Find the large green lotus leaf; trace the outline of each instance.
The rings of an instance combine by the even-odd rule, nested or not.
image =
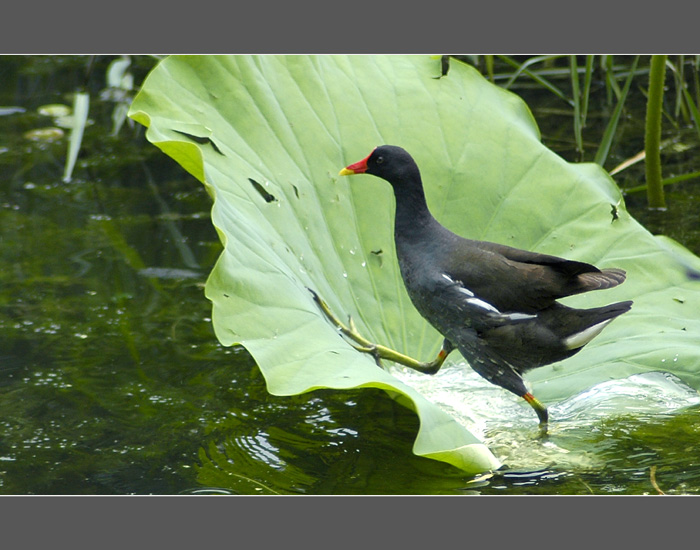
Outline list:
[[[700,387],[700,347],[696,341],[700,328],[700,291],[688,273],[700,270],[700,260],[678,245],[651,235],[628,215],[614,181],[597,165],[569,164],[542,145],[531,113],[519,98],[488,83],[470,66],[453,63],[448,75],[440,77],[440,61],[426,56],[211,56],[202,57],[169,57],[152,71],[131,108],[130,116],[149,128],[146,137],[203,182],[214,199],[211,218],[225,247],[205,287],[212,304],[215,333],[223,345],[243,344],[255,358],[273,395],[290,395],[322,388],[380,387],[416,411],[421,421],[413,452],[474,472],[496,468],[500,462],[461,422],[397,376],[377,367],[373,359],[349,346],[317,308],[307,288],[315,289],[341,319],[350,314],[365,337],[426,361],[434,356],[442,339],[414,310],[404,290],[393,249],[393,196],[389,184],[370,176],[337,177],[338,169],[367,155],[375,145],[388,143],[406,147],[421,167],[429,205],[440,222],[459,234],[628,270],[628,281],[618,288],[568,299],[567,304],[590,308],[617,300],[635,299],[635,306],[571,360],[536,370],[527,376],[539,398],[551,404],[609,380],[655,371],[671,372],[693,388]],[[454,364],[462,359],[454,352],[449,361]]]

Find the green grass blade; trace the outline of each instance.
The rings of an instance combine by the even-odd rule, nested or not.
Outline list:
[[[603,166],[608,156],[612,142],[614,138],[624,104],[630,88],[638,64],[639,56],[636,56],[618,100],[615,108],[606,128],[600,145],[594,158],[594,162]]]
[[[595,56],[591,55],[586,56],[586,61],[584,77],[584,87],[582,95],[581,122],[582,127],[585,127],[586,123],[590,94],[592,80],[593,68]]]
[[[512,84],[521,74],[525,74],[566,102],[573,106],[573,101],[564,94],[564,92],[546,79],[531,71],[527,67],[533,64],[549,59],[555,59],[562,56],[540,56],[534,57],[521,64],[507,56],[498,56],[501,60],[515,68],[516,72],[511,77],[503,87],[508,89]]]
[[[606,88],[607,100],[608,105],[612,105],[613,97],[614,96],[619,100],[622,93],[617,82],[614,72],[614,63],[613,56],[609,55],[606,55],[601,58],[602,67],[604,71]]]
[[[699,136],[700,136],[700,112],[690,93],[684,84],[682,91],[689,110],[692,119],[694,123]]]
[[[487,73],[490,81],[495,83],[494,70],[494,55],[485,55],[484,57]]]
[[[574,130],[576,145],[576,150],[579,155],[582,159],[583,151],[582,124],[581,123],[581,98],[579,86],[579,81],[577,61],[575,55],[569,56],[572,90],[574,113]]]
[[[662,184],[664,187],[673,184],[683,182],[694,179],[700,179],[700,171],[688,173],[663,179]],[[628,194],[636,193],[646,191],[647,186],[646,184],[623,189],[625,193]]]

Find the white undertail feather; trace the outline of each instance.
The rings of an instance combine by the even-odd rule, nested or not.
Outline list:
[[[567,349],[576,349],[584,346],[599,334],[607,324],[611,322],[613,319],[608,319],[572,335],[564,339],[564,344]]]

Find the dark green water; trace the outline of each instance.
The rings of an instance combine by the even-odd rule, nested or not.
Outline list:
[[[411,448],[418,425],[415,415],[377,390],[339,392],[325,391],[287,398],[271,397],[255,364],[243,349],[225,349],[216,342],[210,323],[210,306],[203,294],[203,284],[221,248],[209,219],[210,199],[200,184],[144,139],[142,127],[125,124],[116,136],[111,136],[114,102],[101,97],[110,58],[98,58],[86,79],[87,57],[0,58],[0,107],[18,107],[0,114],[0,494],[170,494],[177,493],[300,494],[655,494],[650,470],[665,493],[700,493],[700,410],[696,407],[669,416],[607,420],[581,436],[603,461],[592,468],[562,468],[545,464],[539,471],[510,471],[477,482],[447,465],[412,455]],[[39,106],[53,103],[72,104],[72,93],[84,85],[91,95],[90,120],[72,182],[62,182],[67,137],[51,142],[28,140],[26,132],[55,124],[51,118],[37,113]],[[669,212],[646,212],[643,194],[628,197],[629,209],[652,230],[672,236],[700,254],[699,200],[691,182],[668,191]],[[549,114],[546,96],[541,111],[532,106],[545,140],[569,132],[570,119]],[[621,160],[638,152],[639,117],[631,113],[614,155]],[[667,156],[669,170],[698,171],[696,156],[686,151]],[[134,57],[133,73],[138,86],[155,60]],[[697,133],[681,128],[682,139],[697,151]],[[641,163],[624,177],[640,182]],[[571,154],[565,142],[559,152]]]

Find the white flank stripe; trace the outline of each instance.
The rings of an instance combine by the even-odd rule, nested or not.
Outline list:
[[[501,315],[506,318],[514,321],[535,318],[535,315],[521,313],[503,314],[495,307],[489,303],[475,296],[474,292],[465,287],[459,282],[455,282],[449,275],[442,273],[442,277],[449,282],[457,286],[457,290],[469,297],[466,301],[469,304],[483,309],[489,312]]]
[[[500,313],[499,310],[490,304],[478,298],[470,298],[465,301],[470,304],[475,305],[484,309],[488,311],[496,313]],[[463,289],[466,290],[468,289]]]
[[[534,314],[516,313],[512,313],[510,314],[503,314],[503,316],[508,318],[514,321],[521,320],[532,319],[537,317],[538,316]]]

